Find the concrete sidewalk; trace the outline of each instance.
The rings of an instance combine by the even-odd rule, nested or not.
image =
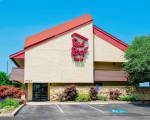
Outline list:
[[[125,103],[131,104],[129,103],[138,104],[144,104],[144,103],[137,101],[139,102],[133,102],[119,101],[97,101],[83,102],[71,102],[73,101],[65,102],[52,102],[48,101],[46,102],[27,102],[27,105],[47,105],[60,104],[105,104],[103,105],[108,104],[127,104]]]

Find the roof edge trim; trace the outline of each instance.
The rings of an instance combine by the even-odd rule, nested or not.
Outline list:
[[[94,30],[93,29],[94,33],[94,34],[101,38],[102,38],[106,41],[110,43],[116,47],[124,51],[126,51],[128,47],[128,46],[129,45],[115,37],[109,33],[103,30],[95,25],[93,26]]]
[[[71,31],[72,30],[76,29],[85,25],[90,24],[93,20],[94,19],[91,20],[86,22],[74,27],[63,32],[52,36],[53,37],[46,38],[38,42],[33,44],[26,47],[23,48],[26,49],[27,49],[32,47],[45,41],[50,39],[64,34]]]
[[[22,51],[19,51],[15,53],[10,55],[9,58],[13,58],[19,56],[19,55],[23,55],[24,54],[24,50],[20,50]]]

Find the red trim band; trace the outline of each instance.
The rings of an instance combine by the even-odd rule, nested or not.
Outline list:
[[[96,26],[94,26],[94,34],[106,41],[110,43],[120,49],[124,51],[126,51],[128,47],[128,45],[124,42],[120,40],[108,33],[101,29]]]
[[[9,56],[11,58],[24,58],[24,50],[22,50],[20,51],[15,53]]]

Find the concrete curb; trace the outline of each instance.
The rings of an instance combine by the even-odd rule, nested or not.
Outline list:
[[[15,109],[12,113],[6,114],[1,114],[0,117],[13,117],[18,113],[16,112],[20,112],[19,111],[24,105],[25,104],[21,104],[20,106]]]
[[[15,116],[24,105],[25,104],[21,104],[19,107],[14,110],[11,114],[13,116]]]
[[[110,104],[139,104],[143,102],[133,102],[119,101],[105,101],[107,102],[103,101],[99,101],[101,102],[97,101],[99,102],[93,101],[91,102],[27,102],[27,105],[48,105],[61,104],[69,104],[67,105],[71,104],[75,104],[73,105],[80,104],[103,104],[101,105]]]

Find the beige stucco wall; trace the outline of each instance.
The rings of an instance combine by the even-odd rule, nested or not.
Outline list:
[[[89,24],[84,26],[59,37],[57,37],[53,40],[50,40],[43,43],[25,51],[25,83],[32,82],[48,83],[46,82],[55,83],[93,83],[93,24],[91,23]],[[87,58],[84,63],[80,64],[76,64],[72,59],[71,55],[72,41],[71,34],[75,32],[78,33],[84,36],[89,39],[88,42],[89,46]]]
[[[94,61],[98,61],[111,62],[125,62],[124,53],[125,52],[116,47],[104,40],[95,35],[94,36]]]

